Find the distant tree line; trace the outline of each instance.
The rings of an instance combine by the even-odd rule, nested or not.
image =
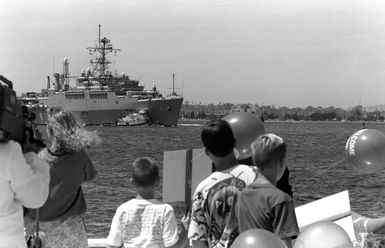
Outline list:
[[[340,121],[344,120],[349,121],[384,121],[385,113],[380,111],[366,112],[364,111],[362,106],[358,105],[348,109],[337,108],[333,106],[326,107],[316,106],[318,107],[308,106],[305,108],[295,107],[297,108],[279,107],[275,107],[274,105],[260,106],[257,104],[240,104],[224,103],[203,105],[204,104],[185,101],[181,110],[181,118],[196,119],[215,119],[220,118],[232,112],[237,111],[254,113],[262,119],[265,120],[298,121]]]

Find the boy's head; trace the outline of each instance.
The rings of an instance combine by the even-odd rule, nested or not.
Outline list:
[[[159,177],[159,170],[158,163],[153,159],[147,157],[143,157],[136,159],[133,163],[132,170],[133,182],[135,186],[144,188],[157,186],[155,185],[157,184]]]
[[[202,130],[201,134],[201,138],[202,142],[205,147],[210,153],[216,157],[224,157],[233,152],[235,145],[235,139],[232,130],[230,126],[226,121],[222,120],[214,120],[205,124]]]
[[[276,164],[284,165],[284,160],[286,156],[287,150],[287,145],[282,138],[274,134],[263,134],[258,137],[251,145],[252,155],[253,164],[257,166],[261,169],[266,169],[266,166],[270,166]],[[279,172],[278,179],[281,177],[286,167],[282,166],[281,170]]]

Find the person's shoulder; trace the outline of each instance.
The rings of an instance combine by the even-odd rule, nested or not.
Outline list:
[[[273,185],[264,188],[265,190],[265,194],[270,198],[273,203],[274,201],[274,205],[285,203],[292,202],[293,200],[288,194],[279,189]]]
[[[81,150],[82,151],[72,151],[65,154],[59,157],[61,159],[59,160],[65,161],[70,164],[78,167],[79,164],[81,164],[85,165],[91,163],[89,156],[85,152]]]
[[[195,191],[197,192],[201,192],[205,191],[210,188],[217,183],[227,179],[231,177],[230,174],[232,173],[227,173],[216,171],[214,172],[213,172],[207,177],[200,182],[197,186]]]
[[[10,147],[20,146],[21,145],[17,142],[13,140],[9,140],[9,141],[2,143],[3,144]]]
[[[288,201],[290,201],[288,200],[292,201],[292,198],[286,193],[280,189],[275,186],[273,186],[274,192],[279,196]]]
[[[247,184],[249,184],[256,180],[258,174],[258,170],[257,167],[243,164],[237,164],[239,165],[235,166],[231,172],[231,174],[235,175],[238,177],[242,178],[247,181]]]
[[[92,164],[92,162],[89,156],[86,151],[82,150],[77,152],[76,151],[76,156],[80,157],[80,159],[81,157],[84,163],[88,163]]]
[[[117,211],[123,211],[123,210],[132,208],[135,204],[136,206],[135,201],[135,199],[131,199],[123,203],[117,207]]]
[[[249,165],[243,164],[239,164],[233,169],[236,170],[248,172],[257,173],[258,170],[256,166]]]
[[[0,148],[1,146],[0,152],[3,159],[3,160],[7,160],[7,156],[8,158],[12,157],[17,156],[22,156],[22,149],[20,144],[15,141],[11,140],[7,141],[9,142],[0,143]]]
[[[156,199],[150,199],[152,200],[148,200],[151,204],[152,205],[168,206],[171,206],[169,203],[161,201],[162,200]]]
[[[88,152],[87,154],[86,150],[81,150],[74,153],[78,154],[79,156],[88,157],[89,157]]]
[[[168,203],[157,200],[155,200],[152,205],[155,205],[153,206],[163,208],[167,211],[174,211],[174,208]]]
[[[9,140],[8,142],[1,143],[5,150],[6,149],[8,151],[20,151],[21,153],[21,145],[17,142],[13,140]]]
[[[201,191],[209,185],[213,180],[213,178],[216,178],[215,174],[217,173],[214,172],[209,175],[209,176],[204,179],[199,183],[198,184],[196,188],[196,191]]]
[[[82,150],[78,151],[74,151],[67,154],[69,156],[76,157],[87,158],[88,156],[86,152]]]
[[[163,202],[157,199],[149,199],[151,200],[147,200],[145,204],[146,205],[146,209],[153,209],[150,211],[161,211],[165,213],[174,212],[175,212],[174,209],[169,203]],[[131,202],[132,204],[126,206],[132,208],[136,206],[137,205],[135,202]],[[144,203],[142,203],[138,205],[142,205]]]

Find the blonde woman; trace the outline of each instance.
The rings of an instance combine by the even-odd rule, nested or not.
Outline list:
[[[99,143],[99,138],[96,132],[91,132],[86,130],[77,124],[72,114],[66,112],[58,108],[48,108],[47,133],[50,145],[39,153],[39,157],[46,161],[50,166],[50,176],[51,176],[49,196],[45,204],[39,209],[40,231],[44,233],[44,239],[45,247],[57,248],[75,247],[80,248],[87,247],[87,237],[84,222],[82,215],[86,212],[86,204],[82,189],[82,183],[93,179],[97,173],[90,159],[84,150]],[[25,224],[27,233],[33,233],[35,230],[35,225],[36,211],[29,208],[26,212]]]

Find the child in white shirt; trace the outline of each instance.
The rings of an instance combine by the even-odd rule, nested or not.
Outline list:
[[[157,163],[153,160],[149,158],[139,158],[134,161],[132,168],[132,176],[131,183],[136,189],[137,197],[126,202],[118,207],[112,221],[110,232],[106,240],[107,247],[111,248],[120,247],[149,247],[153,248],[158,247],[169,247],[171,248],[184,247],[187,240],[187,229],[189,217],[185,217],[181,220],[184,227],[180,235],[178,235],[177,221],[175,216],[174,209],[169,204],[161,202],[155,199],[155,188],[159,182],[159,169]]]

